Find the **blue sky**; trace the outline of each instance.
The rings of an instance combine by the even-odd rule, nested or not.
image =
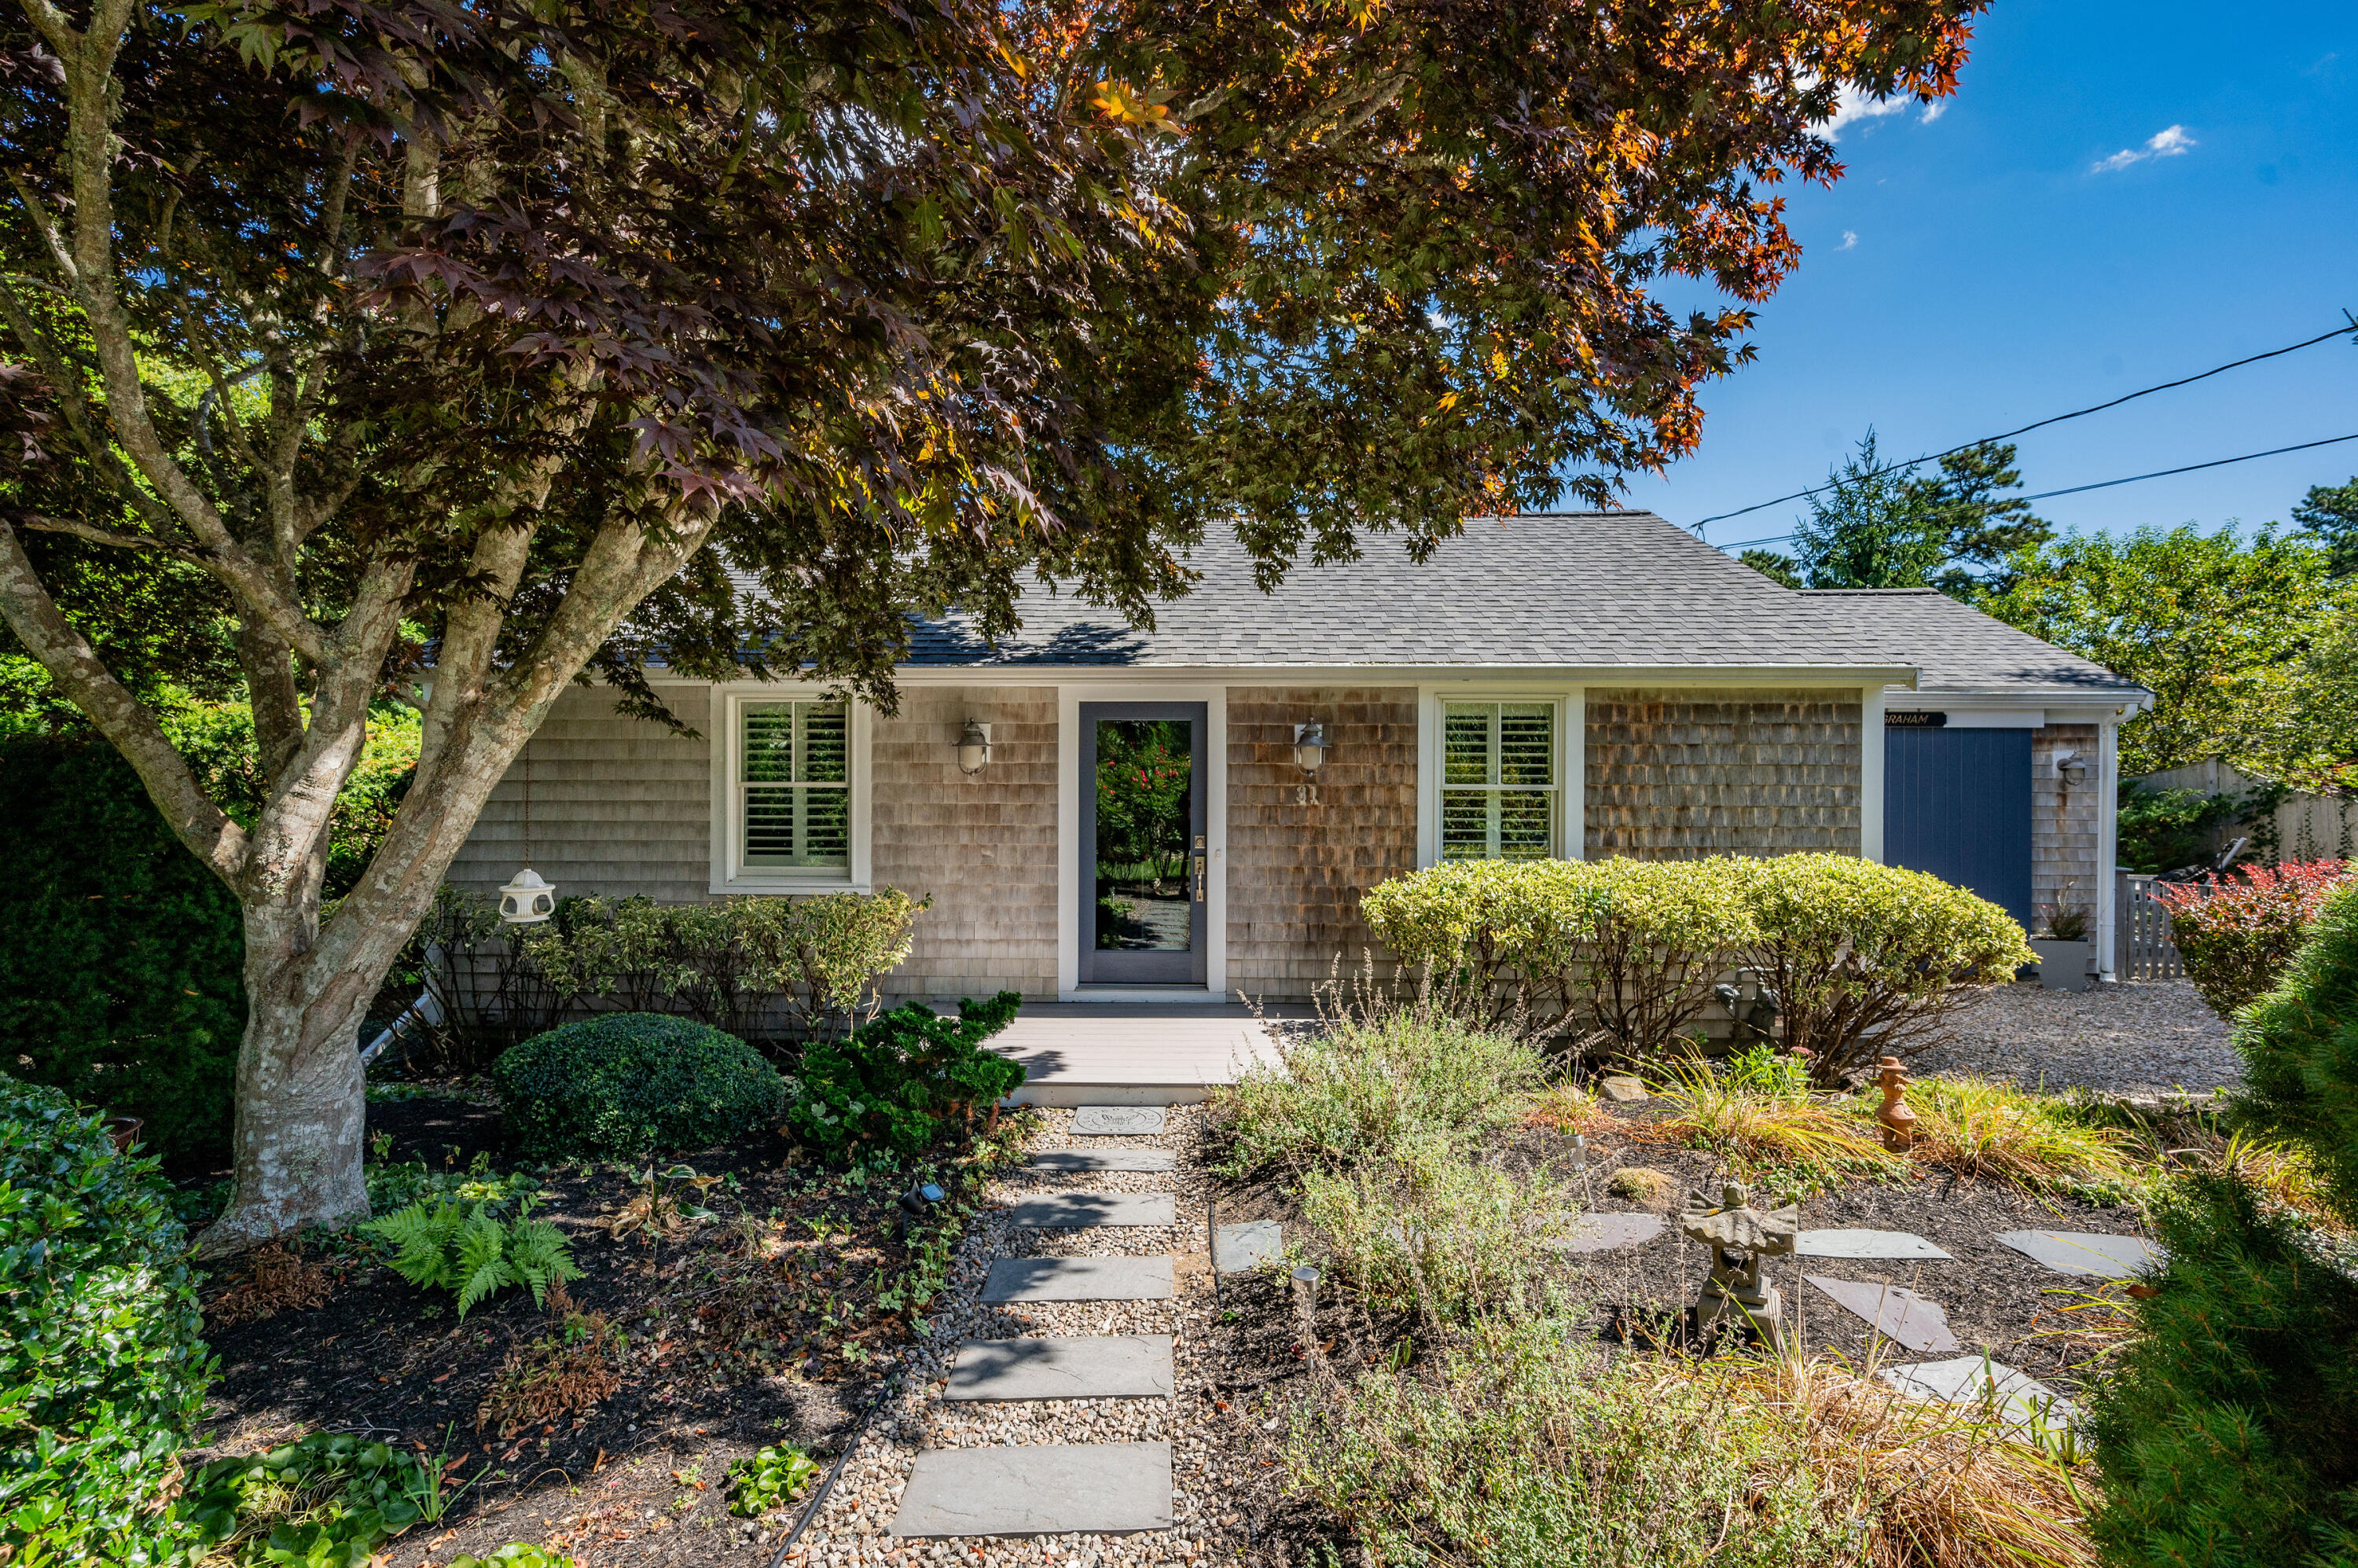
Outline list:
[[[2358,5],[2325,4],[2223,6],[2088,0],[2000,0],[1981,20],[1960,92],[1928,124],[1920,106],[1842,123],[1835,135],[1848,173],[1832,190],[1789,187],[1790,222],[1807,251],[1798,273],[1758,313],[1758,362],[1703,390],[1707,416],[1697,456],[1629,484],[1628,501],[1685,524],[1815,483],[1871,425],[1887,458],[1913,457],[2325,331],[2358,305]],[[2358,351],[2345,339],[2031,435],[2018,443],[2027,488],[2042,491],[2358,431]],[[2039,514],[2072,531],[2281,519],[2308,487],[2358,475],[2358,442],[2040,503]],[[1794,503],[1708,527],[1715,545],[1785,533],[1797,512]],[[1704,303],[1707,293],[1690,285],[1672,302]]]

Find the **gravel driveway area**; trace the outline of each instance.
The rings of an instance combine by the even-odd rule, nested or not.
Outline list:
[[[2006,1078],[2051,1091],[2075,1087],[2121,1094],[2165,1094],[2178,1088],[2201,1095],[2239,1082],[2240,1064],[2224,1023],[2184,980],[2096,985],[2078,994],[2018,984],[1991,988],[1953,1019],[1948,1038],[1911,1060],[1911,1071]]]

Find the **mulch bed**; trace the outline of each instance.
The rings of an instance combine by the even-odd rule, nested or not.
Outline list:
[[[449,1293],[416,1290],[349,1237],[323,1238],[303,1255],[307,1281],[325,1303],[222,1325],[255,1291],[250,1260],[217,1269],[204,1287],[208,1334],[222,1367],[196,1462],[264,1449],[316,1429],[357,1433],[451,1461],[449,1483],[466,1486],[438,1528],[416,1527],[386,1546],[390,1568],[411,1568],[517,1541],[546,1545],[590,1563],[763,1564],[792,1509],[758,1523],[728,1515],[729,1465],[767,1444],[790,1442],[823,1457],[838,1448],[909,1336],[909,1311],[879,1312],[875,1295],[915,1266],[897,1198],[916,1178],[907,1172],[859,1181],[765,1135],[687,1158],[698,1173],[724,1177],[697,1200],[717,1215],[676,1237],[613,1236],[599,1226],[642,1190],[622,1168],[548,1170],[535,1214],[567,1231],[584,1277],[568,1288],[574,1311],[601,1314],[629,1337],[614,1390],[592,1406],[502,1434],[481,1408],[511,1357],[557,1334],[562,1319],[519,1288],[500,1292],[459,1320]],[[370,1133],[391,1135],[390,1160],[463,1172],[480,1152],[504,1170],[496,1107],[477,1098],[435,1097],[369,1105]],[[957,1188],[954,1162],[933,1177]]]

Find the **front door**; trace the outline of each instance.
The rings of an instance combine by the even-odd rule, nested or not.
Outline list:
[[[1079,981],[1084,984],[1199,986],[1206,984],[1206,903],[1207,864],[1206,788],[1206,705],[1178,703],[1084,703],[1079,709],[1083,791],[1080,857]]]
[[[2005,908],[2028,929],[2032,927],[2032,731],[2027,729],[1891,729],[1886,730],[1885,858],[1889,864],[1928,872]]]

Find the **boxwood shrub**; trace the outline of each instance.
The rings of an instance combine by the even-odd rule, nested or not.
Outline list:
[[[134,1565],[163,1563],[187,1546],[191,1531],[161,1506],[200,1411],[214,1363],[199,1336],[202,1326],[182,1227],[173,1217],[155,1160],[118,1155],[96,1114],[78,1109],[61,1091],[0,1076],[0,1537],[15,1561],[93,1562]]]
[[[706,1148],[775,1123],[784,1100],[785,1083],[758,1051],[739,1038],[686,1018],[643,1012],[602,1015],[564,1025],[525,1041],[501,1055],[492,1073],[507,1130],[521,1153],[535,1158],[632,1157]]]

